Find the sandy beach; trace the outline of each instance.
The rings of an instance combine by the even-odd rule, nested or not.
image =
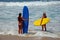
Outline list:
[[[14,35],[0,35],[0,40],[60,40],[60,38],[56,38],[48,37],[25,37]]]

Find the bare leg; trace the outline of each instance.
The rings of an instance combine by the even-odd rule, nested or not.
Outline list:
[[[18,34],[20,34],[19,24],[18,27]]]
[[[19,35],[20,34],[20,30],[18,30]]]
[[[21,28],[20,30],[20,34],[23,34],[21,32]]]
[[[46,30],[46,25],[45,27],[45,32]]]
[[[21,34],[23,33],[22,26],[23,25],[19,25],[18,29],[18,33]]]
[[[22,28],[20,31],[20,34],[24,33],[23,32]]]
[[[44,26],[46,32],[46,23]]]
[[[23,34],[23,28],[21,33]]]
[[[43,24],[42,27],[42,31],[44,31],[43,28]]]

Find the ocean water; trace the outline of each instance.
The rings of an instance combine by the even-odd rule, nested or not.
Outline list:
[[[50,1],[60,1],[60,0],[0,0],[0,2],[26,2],[37,1],[49,2]]]
[[[41,31],[41,26],[38,27],[33,25],[34,20],[38,19],[42,16],[43,12],[46,12],[48,18],[50,18],[50,21],[47,25],[47,31],[53,33],[59,34],[60,36],[60,1],[55,1],[47,2],[36,1],[32,2],[0,2],[0,34],[18,34],[18,23],[17,19],[19,12],[23,13],[22,10],[23,12],[23,7],[26,6],[28,6],[29,10],[29,30],[37,31]]]

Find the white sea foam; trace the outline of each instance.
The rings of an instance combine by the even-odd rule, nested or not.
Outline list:
[[[0,6],[25,6],[23,5],[32,6],[42,6],[47,5],[58,4],[60,3],[60,1],[58,1],[46,2],[37,1],[35,2],[0,2]]]
[[[43,36],[50,37],[54,37],[52,38],[56,37],[60,37],[58,35],[53,33],[41,31],[39,31],[33,36],[40,36],[45,37]]]
[[[48,32],[40,31],[31,31],[27,34],[16,34],[11,31],[10,31],[6,34],[2,32],[0,34],[7,35],[16,35],[24,37],[49,37],[56,38],[60,38],[60,35]]]

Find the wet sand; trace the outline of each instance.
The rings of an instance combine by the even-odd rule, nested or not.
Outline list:
[[[60,40],[60,38],[56,38],[48,37],[26,37],[14,35],[0,35],[0,40]]]

